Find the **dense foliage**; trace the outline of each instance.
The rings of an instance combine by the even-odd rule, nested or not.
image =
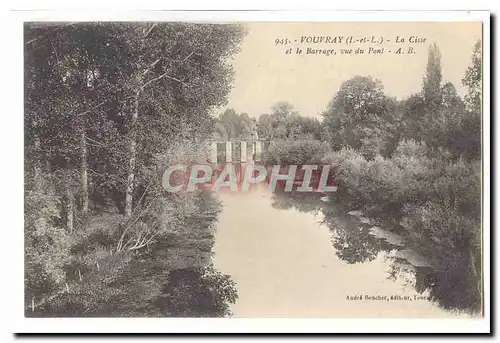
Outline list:
[[[251,119],[247,113],[238,114],[232,109],[227,109],[216,118],[215,123],[215,127],[214,138],[219,141],[248,140],[257,139],[256,130],[256,125],[255,120]]]
[[[320,123],[317,119],[309,117],[304,117],[300,116],[299,112],[295,111],[293,106],[287,102],[279,102],[271,107],[271,114],[263,114],[258,118],[257,127],[259,138],[267,140],[282,139],[320,139],[321,127]]]
[[[481,234],[481,43],[477,42],[474,48],[471,66],[466,71],[462,82],[469,92],[462,100],[452,83],[442,83],[441,54],[436,45],[430,45],[427,66],[423,79],[423,86],[420,92],[398,101],[386,95],[381,82],[367,76],[356,76],[344,82],[322,114],[321,139],[329,143],[327,147],[322,142],[313,140],[298,140],[292,135],[272,143],[267,151],[265,162],[271,164],[319,164],[330,164],[338,189],[335,197],[349,210],[357,210],[403,233],[412,247],[428,258],[430,264],[434,266],[436,275],[432,295],[443,307],[475,312],[480,310],[482,289],[481,262],[482,257]],[[361,248],[366,239],[358,239],[359,245],[352,240],[339,242],[346,232],[365,232],[357,230],[340,230],[336,221],[334,243],[342,256],[351,256],[353,262],[361,261],[354,256],[375,255],[379,248],[369,251]],[[259,123],[268,121],[268,115],[261,115]],[[327,223],[336,217],[325,214]],[[354,249],[366,252],[353,254]],[[284,202],[284,196],[277,199]]]
[[[210,268],[210,255],[213,242],[213,227],[219,210],[217,201],[209,194],[199,193],[168,195],[160,188],[159,176],[168,162],[206,160],[203,140],[211,134],[214,122],[209,113],[224,104],[232,82],[232,70],[228,60],[237,50],[244,33],[239,25],[172,23],[28,23],[25,27],[25,186],[25,274],[27,314],[36,316],[169,315],[196,315],[198,308],[195,301],[206,301],[202,316],[228,315],[227,303],[235,300],[234,285],[223,275]],[[179,286],[179,274],[184,270],[190,273],[189,279],[199,290],[194,300],[178,306],[189,290]]]
[[[341,84],[319,119],[299,114],[289,102],[279,102],[256,120],[228,108],[215,119],[209,114],[224,105],[232,84],[232,70],[228,60],[237,50],[244,33],[237,24],[122,23],[66,24],[28,23],[25,28],[25,275],[26,314],[36,316],[225,316],[237,296],[233,281],[213,268],[210,257],[220,203],[209,191],[168,194],[161,189],[160,176],[167,165],[207,162],[207,140],[265,140],[264,164],[329,164],[338,186],[337,199],[349,210],[360,210],[372,218],[399,228],[415,249],[427,256],[437,273],[433,294],[443,307],[472,311],[480,310],[482,289],[481,270],[481,42],[475,45],[471,63],[462,80],[468,95],[460,97],[452,83],[442,81],[441,54],[437,45],[430,46],[421,91],[399,101],[385,93],[382,82],[369,76],[355,76]],[[330,216],[325,217],[330,226],[337,228],[334,241],[339,257],[353,264],[373,257],[380,249],[363,237],[367,232],[345,229]],[[444,291],[453,294],[454,302],[442,301]],[[284,197],[278,197],[285,207],[290,205]],[[300,210],[316,208],[308,202]]]
[[[289,165],[320,164],[324,155],[329,151],[329,147],[328,143],[315,140],[307,140],[295,140],[291,141],[287,140],[275,140],[271,142],[264,156],[264,163],[267,165]]]

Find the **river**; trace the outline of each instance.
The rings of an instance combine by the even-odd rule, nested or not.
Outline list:
[[[400,237],[370,224],[368,219],[357,213],[347,214],[338,209],[334,203],[323,201],[318,197],[296,199],[293,195],[272,193],[263,186],[256,186],[249,192],[220,192],[219,197],[223,205],[223,210],[219,217],[214,249],[215,253],[214,262],[218,270],[229,275],[236,283],[238,299],[231,309],[233,317],[456,317],[459,313],[442,309],[435,301],[428,300],[429,291],[425,289],[433,285],[431,269],[422,257],[405,248]],[[363,300],[351,300],[347,298],[360,295]],[[370,296],[374,300],[365,300],[365,296]]]

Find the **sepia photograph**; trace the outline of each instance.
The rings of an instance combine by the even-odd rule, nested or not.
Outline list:
[[[484,102],[484,22],[473,18],[459,21],[350,21],[168,20],[24,21],[23,26],[24,105],[24,317],[29,318],[352,318],[439,318],[477,320],[485,317],[485,248],[483,214],[483,134]]]

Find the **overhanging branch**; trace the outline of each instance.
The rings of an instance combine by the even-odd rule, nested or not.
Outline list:
[[[164,78],[170,79],[177,82],[183,84],[181,85],[187,86],[188,84],[174,77],[170,76],[166,73],[163,74],[157,77],[146,82],[146,83],[139,87],[138,92],[141,92],[146,87],[152,83]]]

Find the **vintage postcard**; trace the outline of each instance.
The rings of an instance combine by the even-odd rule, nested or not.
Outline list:
[[[486,110],[485,49],[489,49],[489,14],[468,12],[405,15],[364,15],[310,17],[250,14],[190,14],[182,20],[166,12],[152,15],[83,18],[40,15],[22,21],[24,89],[24,318],[34,324],[42,318],[127,318],[131,331],[137,318],[160,319],[165,331],[175,331],[180,318],[261,318],[370,319],[433,318],[463,323],[484,321],[490,300],[484,297],[490,274],[485,275],[485,252],[489,247],[489,226],[483,222],[484,142]]]

